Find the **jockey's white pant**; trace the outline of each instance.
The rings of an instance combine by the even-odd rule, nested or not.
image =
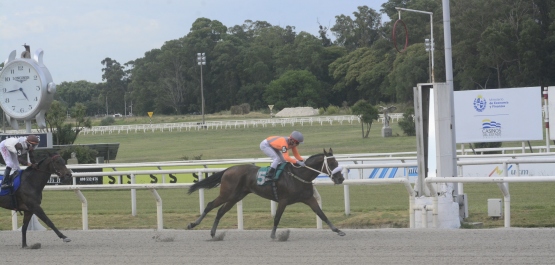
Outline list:
[[[19,164],[18,157],[17,159],[17,154],[15,153],[10,152],[6,146],[5,147],[4,142],[0,142],[0,152],[6,164],[6,166],[12,168],[12,170],[18,170],[20,169]]]
[[[270,157],[273,161],[272,160],[271,166],[272,168],[276,169],[279,163],[285,162],[285,160],[280,152],[272,147],[270,145],[266,139],[261,142],[260,147],[260,148],[263,152],[265,154]]]

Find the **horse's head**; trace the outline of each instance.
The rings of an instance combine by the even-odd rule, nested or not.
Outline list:
[[[336,184],[342,184],[344,180],[341,170],[343,169],[339,166],[338,161],[334,158],[331,147],[328,152],[324,148],[324,153],[322,154],[312,156],[306,160],[307,167],[309,167],[313,170],[320,173],[327,174],[332,180]]]
[[[47,166],[49,172],[54,173],[60,177],[60,182],[63,184],[68,184],[71,182],[72,178],[72,171],[66,167],[66,163],[65,161],[60,155],[56,154],[52,154],[49,158],[44,161],[43,161],[46,167]]]
[[[334,183],[335,184],[342,184],[344,180],[344,179],[343,175],[341,171],[342,169],[333,155],[333,152],[331,147],[327,153],[325,149],[324,150],[324,164],[323,168],[328,172],[323,172],[328,174]]]

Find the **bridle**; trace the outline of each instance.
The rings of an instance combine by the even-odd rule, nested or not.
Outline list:
[[[321,174],[326,175],[331,178],[332,175],[342,170],[342,168],[341,166],[337,166],[333,171],[331,170],[328,163],[328,159],[333,158],[335,157],[333,156],[326,156],[326,154],[324,154],[324,161],[320,170],[315,169],[311,167],[305,165],[305,167],[311,170]],[[290,173],[290,175],[294,176],[297,179],[302,181],[300,182],[310,183],[305,181]],[[326,172],[323,171],[326,170]]]

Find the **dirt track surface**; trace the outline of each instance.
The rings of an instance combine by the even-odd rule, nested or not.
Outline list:
[[[75,230],[63,231],[73,242],[65,243],[51,231],[28,231],[28,245],[41,243],[41,249],[21,249],[21,233],[17,231],[0,231],[0,248],[3,253],[1,264],[350,264],[530,264],[555,264],[555,229],[546,228],[512,229],[461,229],[457,230],[419,229],[374,229],[343,230],[348,235],[341,237],[326,229],[291,229],[288,241],[270,240],[270,230],[243,231],[233,230],[219,230],[218,234],[225,232],[223,241],[210,241],[209,230],[166,230],[159,232],[152,230],[91,230],[87,231]]]

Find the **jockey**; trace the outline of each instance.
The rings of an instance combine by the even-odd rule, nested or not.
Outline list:
[[[4,174],[4,178],[1,184],[1,188],[8,188],[12,187],[12,183],[13,177],[15,177],[20,169],[19,164],[20,163],[27,166],[34,166],[24,157],[19,157],[22,155],[29,154],[29,160],[34,162],[34,157],[33,152],[36,147],[40,142],[39,138],[35,135],[28,135],[27,137],[9,138],[5,139],[4,141],[0,142],[0,152],[5,162],[6,166]],[[12,168],[15,169],[14,176],[10,175]]]
[[[260,145],[260,149],[268,156],[273,159],[269,170],[266,175],[265,181],[272,180],[275,174],[278,164],[286,161],[301,166],[305,166],[304,160],[300,155],[296,147],[305,140],[301,133],[297,131],[293,131],[289,137],[275,136],[271,136],[262,141]],[[291,158],[289,155],[288,150],[292,150],[293,154],[296,159]]]

